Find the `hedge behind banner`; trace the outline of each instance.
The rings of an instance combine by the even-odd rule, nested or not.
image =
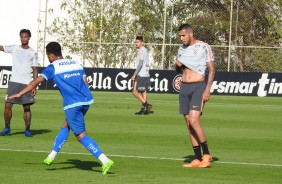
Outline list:
[[[214,95],[223,95],[258,96],[262,97],[267,96],[282,96],[282,73],[271,73],[227,72],[217,72],[210,92]],[[85,68],[90,90],[97,91],[106,91],[127,92],[132,91],[133,83],[131,77],[135,70],[131,69],[121,69],[99,68]],[[151,80],[151,87],[150,92],[159,93],[178,93],[181,83],[181,75],[172,70],[150,70]],[[11,67],[0,67],[0,88],[8,88],[8,82],[11,76]],[[57,88],[52,81],[46,81],[39,86],[39,89],[46,89],[50,90]],[[38,67],[39,73],[43,71],[44,67]]]

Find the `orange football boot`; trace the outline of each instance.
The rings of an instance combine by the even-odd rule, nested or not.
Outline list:
[[[191,163],[187,163],[182,165],[183,167],[190,168],[196,168],[200,166],[201,162],[199,159],[194,159]]]
[[[198,167],[203,168],[205,168],[210,167],[212,159],[212,156],[209,154],[204,154],[202,158],[202,160]]]

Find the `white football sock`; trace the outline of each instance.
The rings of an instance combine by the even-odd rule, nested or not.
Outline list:
[[[103,165],[109,162],[109,161],[108,157],[104,154],[102,153],[98,158],[102,163]]]
[[[57,152],[53,150],[52,150],[50,154],[49,153],[48,158],[52,159],[53,160],[54,160],[57,154]]]

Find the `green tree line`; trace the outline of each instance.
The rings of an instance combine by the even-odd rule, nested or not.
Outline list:
[[[282,13],[281,9],[282,5],[282,0],[234,0],[232,5],[231,0],[119,0],[115,1],[109,0],[94,1],[88,0],[76,0],[70,1],[66,0],[62,1],[61,8],[65,16],[60,16],[56,17],[48,28],[48,33],[53,36],[56,36],[63,46],[67,48],[70,54],[79,55],[86,61],[90,62],[93,67],[115,67],[128,68],[134,61],[135,54],[134,41],[135,35],[143,35],[153,61],[158,68],[171,69],[176,58],[177,52],[180,42],[177,33],[177,29],[181,23],[190,23],[194,28],[196,38],[206,42],[212,46],[215,57],[216,65],[219,71],[227,71],[229,52],[230,50],[230,66],[231,71],[257,71],[278,72],[282,72],[282,56],[281,51],[282,37],[282,33],[281,29],[282,25]],[[230,21],[230,16],[231,8],[233,9],[232,14],[232,21]],[[231,35],[231,43],[228,42]],[[230,24],[232,32],[230,33]]]

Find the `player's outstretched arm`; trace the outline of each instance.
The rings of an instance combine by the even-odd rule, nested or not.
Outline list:
[[[17,98],[21,97],[21,96],[37,87],[41,82],[45,81],[45,78],[41,76],[38,77],[38,78],[34,80],[29,84],[28,85],[28,86],[18,93],[7,97],[8,99]]]
[[[0,47],[0,51],[4,51],[4,48],[1,44]]]

